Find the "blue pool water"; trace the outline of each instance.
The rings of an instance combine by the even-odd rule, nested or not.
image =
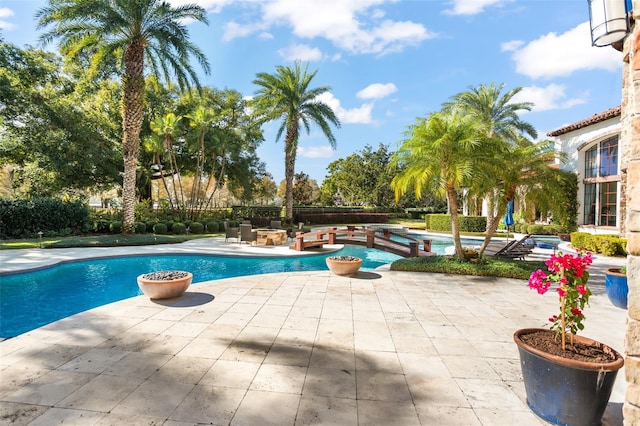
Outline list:
[[[188,270],[194,274],[193,283],[237,276],[281,272],[327,270],[325,258],[330,255],[351,255],[363,258],[362,270],[371,270],[399,259],[398,256],[378,250],[355,246],[346,246],[337,253],[275,258],[231,256],[171,255],[138,256],[88,260],[66,263],[43,270],[0,276],[0,337],[5,338],[15,336],[49,323],[85,310],[141,294],[136,283],[136,276],[158,270]]]

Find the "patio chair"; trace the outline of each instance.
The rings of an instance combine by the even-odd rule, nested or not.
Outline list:
[[[281,221],[277,220],[271,220],[270,227],[272,229],[280,229],[281,227]]]
[[[243,223],[244,224],[240,224],[240,242],[245,242],[249,244],[252,244],[257,241],[257,231],[252,229],[251,224],[247,224]]]
[[[237,227],[227,227],[225,233],[225,242],[227,242],[229,238],[233,238],[236,239],[236,242],[240,242],[239,228]]]
[[[492,253],[489,249],[489,247],[485,250],[485,254],[500,258],[519,259],[524,259],[526,255],[531,254],[533,250],[534,245],[531,245],[528,241],[531,235],[527,234],[519,240],[513,240],[505,245],[503,247]]]

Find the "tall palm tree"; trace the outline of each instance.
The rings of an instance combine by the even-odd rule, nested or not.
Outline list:
[[[522,91],[522,87],[516,87],[503,94],[504,82],[499,85],[492,83],[488,85],[482,84],[476,87],[470,87],[467,91],[456,94],[443,104],[443,109],[463,109],[466,114],[470,114],[482,122],[487,128],[487,137],[494,138],[510,142],[515,142],[523,135],[537,138],[537,132],[531,124],[521,120],[518,114],[524,111],[530,111],[534,104],[530,102],[513,102],[513,98]]]
[[[419,200],[424,192],[432,191],[447,198],[451,216],[453,237],[456,255],[462,258],[463,252],[460,236],[458,216],[458,196],[461,189],[470,183],[478,166],[478,150],[482,145],[482,137],[484,130],[473,117],[461,113],[455,110],[451,110],[430,114],[427,119],[421,118],[407,131],[408,137],[391,157],[391,167],[399,167],[403,170],[393,178],[391,185],[395,192],[397,199],[412,188]]]
[[[142,126],[145,85],[144,71],[147,59],[153,74],[163,76],[168,82],[173,74],[182,90],[192,81],[199,85],[197,76],[189,61],[190,56],[194,56],[204,69],[205,73],[209,73],[209,65],[202,51],[190,42],[184,22],[191,20],[208,23],[205,10],[197,5],[186,5],[175,7],[161,0],[49,0],[48,5],[37,12],[38,28],[45,30],[39,39],[45,45],[58,38],[60,51],[69,60],[79,59],[88,61],[88,75],[95,75],[98,71],[115,67],[114,72],[120,75],[122,87],[121,109],[123,136],[122,142],[124,163],[123,190],[123,233],[133,233],[135,216],[134,212],[136,183],[136,170],[140,145],[140,131]]]
[[[312,122],[320,128],[335,150],[336,140],[330,128],[330,124],[340,127],[339,120],[330,106],[318,99],[319,96],[329,91],[331,87],[325,86],[310,89],[309,85],[318,71],[308,72],[308,63],[303,70],[300,62],[296,61],[294,67],[282,66],[276,66],[276,74],[258,73],[253,83],[260,86],[254,99],[254,107],[261,123],[283,119],[276,136],[277,141],[285,132],[285,190],[286,220],[293,220],[293,199],[292,194],[295,169],[296,154],[301,126],[309,133]]]

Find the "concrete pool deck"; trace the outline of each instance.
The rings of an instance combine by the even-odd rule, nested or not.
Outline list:
[[[197,424],[265,425],[324,424],[349,425],[545,425],[526,406],[517,350],[511,336],[517,328],[537,327],[558,308],[555,294],[537,295],[521,280],[392,271],[384,267],[374,271],[362,271],[352,277],[339,277],[325,271],[257,275],[196,283],[181,298],[157,302],[141,296],[99,307],[0,342],[0,424],[192,425]],[[162,246],[101,249],[18,250],[0,252],[0,264],[4,271],[43,267],[52,263],[85,257],[196,251],[227,254],[256,253],[253,247],[204,238],[175,247]],[[627,312],[610,305],[598,271],[625,261],[596,256],[593,270],[591,306],[586,310],[586,335],[623,351]],[[623,369],[618,376],[603,425],[622,425],[622,408],[626,386]],[[282,255],[293,251],[283,248],[261,248]],[[536,249],[534,256],[547,257],[551,251]]]

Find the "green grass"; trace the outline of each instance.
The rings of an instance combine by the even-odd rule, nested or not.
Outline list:
[[[528,279],[531,273],[536,270],[546,268],[544,261],[505,260],[494,258],[487,258],[476,261],[462,260],[449,256],[430,256],[425,257],[400,259],[392,263],[390,270],[401,271],[443,273],[463,275],[486,276],[490,276],[507,278]]]

